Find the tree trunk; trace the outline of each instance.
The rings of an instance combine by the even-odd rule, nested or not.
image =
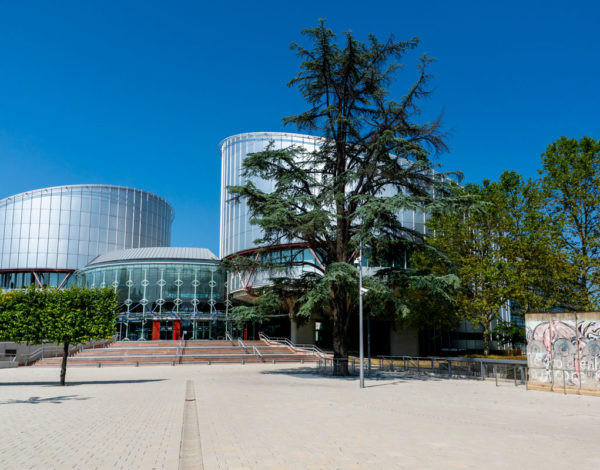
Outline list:
[[[334,301],[333,314],[333,330],[332,334],[334,357],[334,361],[333,374],[337,376],[349,376],[348,361],[347,338],[347,328],[348,324],[347,319],[347,313],[342,305],[341,306]]]
[[[488,357],[490,350],[490,333],[489,326],[484,326],[483,331],[483,335],[484,355]]]
[[[66,371],[68,357],[69,349],[69,342],[65,342],[63,346],[63,355],[61,364],[60,379],[60,385],[63,386],[65,385]]]

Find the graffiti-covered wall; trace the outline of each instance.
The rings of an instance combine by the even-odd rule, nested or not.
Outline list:
[[[600,394],[600,312],[588,312],[586,313],[534,313],[526,314],[527,345],[527,355],[529,375],[528,388],[534,388],[581,393]]]

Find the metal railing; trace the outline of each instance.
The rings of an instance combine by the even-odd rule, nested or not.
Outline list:
[[[264,362],[264,359],[262,354],[256,346],[253,346],[253,351],[255,356],[258,356],[261,360],[261,362]]]
[[[379,356],[372,361],[371,368],[367,368],[365,358],[365,371],[366,375],[412,374],[451,378],[471,378],[483,380],[494,379],[497,384],[501,381],[512,381],[515,385],[527,383],[527,362],[523,360],[514,360],[470,358],[423,357],[403,356]],[[349,375],[358,374],[360,363],[359,359],[350,357],[346,359],[324,357],[319,359],[316,370],[325,375],[333,375],[347,368]]]
[[[25,365],[27,366],[38,360],[42,360],[45,358],[62,357],[64,353],[64,349],[62,344],[42,344],[30,350],[25,357]],[[68,351],[68,356],[72,356],[77,353],[85,349],[93,349],[106,347],[112,342],[116,341],[117,335],[115,335],[108,339],[100,340],[96,340],[86,343],[75,345],[70,345]]]
[[[234,344],[234,340],[231,335],[227,330],[225,333],[225,339],[231,341],[232,347]]]
[[[247,348],[247,347],[244,342],[243,342],[241,338],[238,338],[237,343],[239,346],[243,348],[245,353],[248,353]]]
[[[295,347],[296,350],[299,351],[311,352],[314,355],[318,356],[321,358],[328,358],[329,356],[323,351],[318,347],[316,345],[308,344],[296,344]]]
[[[321,358],[328,358],[329,356],[319,348],[315,345],[311,344],[296,344],[292,343],[290,339],[283,337],[270,337],[261,332],[259,334],[259,338],[271,344],[278,344],[283,345],[289,347],[296,352],[300,351],[304,352],[308,352]]]
[[[284,345],[291,348],[291,349],[295,351],[296,349],[296,345],[291,342],[288,338],[284,337],[270,337],[261,332],[259,334],[259,338],[269,343],[272,343]]]
[[[176,350],[176,358],[180,364],[182,361],[181,357],[182,358],[185,348],[185,332],[186,334],[185,330],[181,336],[181,337]]]

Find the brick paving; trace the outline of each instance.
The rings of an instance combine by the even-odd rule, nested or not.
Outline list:
[[[492,382],[401,377],[387,380],[366,380],[367,388],[361,391],[355,379],[324,378],[308,373],[305,365],[248,365],[75,368],[67,371],[68,387],[55,386],[59,369],[22,368],[0,370],[0,469],[178,469],[186,380],[194,382],[204,469],[367,469],[422,468],[598,468],[600,461],[597,444],[600,433],[600,398],[531,391],[507,383],[497,388]]]

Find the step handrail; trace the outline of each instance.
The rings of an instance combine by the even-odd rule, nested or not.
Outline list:
[[[25,364],[26,366],[40,359],[45,359],[44,354],[52,353],[46,357],[57,357],[63,355],[63,348],[62,344],[53,344],[51,345],[43,343],[36,348],[28,352],[25,359]],[[103,349],[116,340],[119,336],[115,334],[108,339],[94,340],[87,343],[69,345],[68,356],[72,356],[88,348],[92,349],[96,349],[99,344]]]
[[[241,338],[238,338],[237,342],[239,346],[241,346],[244,350],[244,352],[248,352],[247,350],[247,346],[245,344],[242,340]]]
[[[298,351],[299,350],[314,353],[312,354],[318,356],[321,358],[327,358],[328,356],[325,352],[315,345],[309,344],[302,344],[298,345],[297,343],[296,347]]]
[[[261,332],[260,334],[259,332],[259,338],[269,343],[282,344],[289,347],[295,351],[296,351],[296,347],[288,338],[282,337],[277,337],[271,338]]]
[[[228,340],[231,341],[232,347],[234,344],[234,340],[231,335],[227,330],[225,333],[225,337],[227,341]]]
[[[260,357],[262,363],[263,361],[264,363],[264,359],[262,354],[258,349],[256,346],[253,346],[254,355]]]
[[[259,332],[259,338],[271,344],[281,344],[287,346],[291,348],[296,352],[300,351],[309,352],[321,358],[327,358],[328,356],[319,348],[315,345],[305,344],[294,344],[290,339],[283,337],[276,337],[272,338],[261,332]]]
[[[183,354],[183,350],[185,349],[184,340],[186,331],[183,331],[179,342],[176,351],[176,357],[180,359]]]

